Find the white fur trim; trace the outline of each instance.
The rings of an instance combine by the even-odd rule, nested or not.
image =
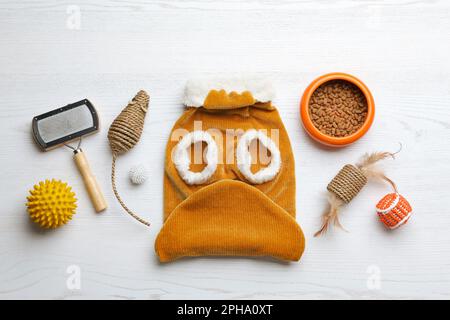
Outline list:
[[[187,184],[192,185],[203,184],[215,173],[218,162],[218,148],[216,143],[210,134],[205,131],[198,130],[189,133],[184,136],[181,141],[179,141],[175,148],[173,155],[173,162],[180,176]],[[190,167],[191,162],[188,152],[188,148],[194,143],[200,142],[203,141],[207,143],[206,159],[207,165],[201,172],[191,172]]]
[[[274,141],[262,132],[251,129],[246,131],[239,140],[237,148],[237,164],[240,171],[246,178],[250,182],[254,184],[261,184],[271,180],[278,174],[281,166],[281,159],[280,152]],[[254,139],[258,139],[263,146],[271,152],[271,162],[267,167],[253,174],[251,170],[252,159],[249,150],[249,146]]]
[[[257,102],[268,102],[273,100],[275,96],[275,91],[270,81],[266,79],[256,78],[231,78],[227,79],[212,79],[208,80],[204,79],[194,79],[187,82],[185,89],[184,97],[183,101],[186,106],[193,107],[202,107],[205,100],[211,90],[224,90],[228,93],[234,91],[240,94],[245,91],[249,91]]]

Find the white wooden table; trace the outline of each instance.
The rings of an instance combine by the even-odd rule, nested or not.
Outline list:
[[[2,168],[0,190],[0,298],[78,299],[83,298],[135,299],[329,298],[333,299],[450,298],[450,3],[444,0],[336,1],[158,1],[32,1],[22,2],[1,0],[0,5],[0,128],[0,164]],[[307,247],[301,262],[288,264],[245,258],[209,258],[187,259],[164,265],[158,263],[152,246],[162,224],[162,188],[164,149],[172,125],[182,112],[181,98],[185,80],[197,75],[253,74],[271,77],[277,89],[276,103],[289,133],[296,161],[298,220],[307,236]],[[303,90],[316,76],[333,71],[347,72],[361,78],[373,92],[377,109],[375,121],[369,133],[356,144],[341,150],[327,150],[311,142],[300,125],[298,104]],[[403,150],[395,161],[385,161],[383,166],[411,202],[415,212],[407,225],[393,232],[387,232],[377,219],[372,206],[389,190],[381,184],[370,184],[345,210],[341,221],[350,232],[333,232],[323,238],[313,238],[325,205],[325,186],[342,165],[356,161],[365,151],[397,150],[398,142],[403,142]],[[84,140],[83,146],[108,199],[110,208],[103,214],[94,214],[68,149],[62,148],[46,153],[40,152],[32,140],[30,123],[33,116],[83,98],[90,98],[98,108],[103,126],[101,132]],[[112,120],[141,87],[151,93],[151,105],[142,138],[138,146],[118,160],[118,186],[123,197],[133,209],[152,221],[152,227],[147,229],[129,218],[113,197],[109,179],[111,155],[106,135]],[[46,178],[57,178],[69,182],[77,193],[79,208],[73,221],[59,230],[44,233],[29,221],[25,207],[27,193],[34,183]],[[128,169],[139,162],[150,167],[151,179],[139,188],[128,182]]]

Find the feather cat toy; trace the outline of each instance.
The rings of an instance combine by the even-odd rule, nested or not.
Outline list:
[[[319,236],[326,232],[331,224],[332,224],[345,230],[342,226],[339,220],[339,214],[343,206],[348,203],[359,193],[369,180],[376,179],[385,181],[393,187],[394,192],[385,196],[376,206],[377,212],[380,219],[388,228],[393,229],[403,224],[408,220],[412,210],[406,199],[398,193],[396,184],[381,171],[374,167],[376,163],[389,157],[393,158],[401,149],[395,153],[385,152],[376,152],[369,154],[365,154],[356,165],[346,164],[338,173],[327,186],[329,207],[328,211],[323,216],[323,223],[321,228],[316,232],[314,236]]]

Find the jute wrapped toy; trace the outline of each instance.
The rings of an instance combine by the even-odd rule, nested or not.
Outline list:
[[[361,190],[367,183],[369,179],[380,179],[385,181],[393,187],[394,192],[387,195],[377,204],[376,209],[381,222],[390,229],[394,229],[405,223],[409,218],[412,211],[411,207],[406,199],[398,193],[396,184],[381,171],[380,171],[373,166],[379,161],[389,157],[393,158],[396,153],[384,152],[376,152],[364,155],[356,165],[346,164],[338,173],[327,186],[329,194],[328,200],[329,202],[329,210],[323,215],[323,224],[320,230],[315,233],[316,237],[326,232],[331,223],[343,229],[338,216],[343,205],[349,203]]]
[[[141,136],[143,129],[146,114],[148,109],[149,101],[149,95],[144,90],[140,90],[127,106],[117,117],[110,126],[108,134],[109,143],[113,154],[112,167],[112,172],[111,176],[113,191],[117,199],[125,211],[138,221],[145,225],[149,226],[150,223],[141,218],[129,209],[125,204],[119,195],[116,187],[115,178],[115,165],[118,155],[123,154],[135,146],[138,142]]]

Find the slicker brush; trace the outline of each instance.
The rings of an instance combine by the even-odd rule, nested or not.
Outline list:
[[[30,196],[27,197],[28,202],[27,203],[28,212],[32,220],[43,228],[47,229],[60,227],[71,220],[77,206],[76,203],[75,193],[70,189],[72,188],[65,183],[53,179],[39,182],[30,192]]]
[[[141,218],[129,209],[124,203],[118,193],[115,181],[115,168],[116,160],[118,156],[125,153],[134,147],[138,142],[141,136],[143,130],[145,118],[148,109],[149,101],[149,95],[144,90],[140,90],[128,105],[122,111],[113,122],[109,128],[108,137],[113,156],[112,163],[112,172],[111,176],[113,192],[124,210],[134,218],[145,225],[150,226],[150,223]]]

